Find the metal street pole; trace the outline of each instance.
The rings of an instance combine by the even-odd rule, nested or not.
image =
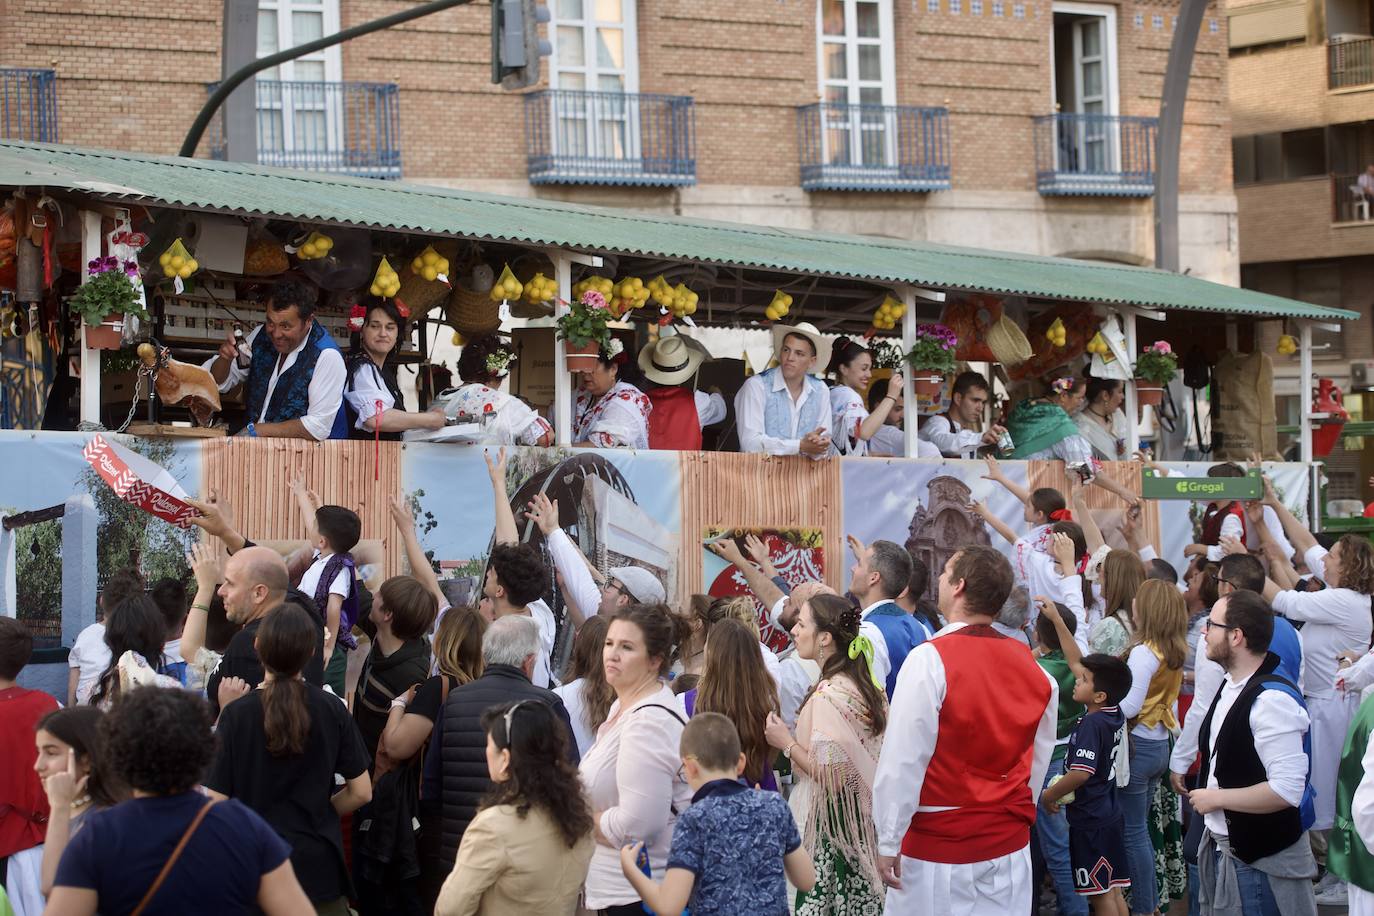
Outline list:
[[[183,157],[193,157],[203,135],[214,115],[238,86],[257,73],[296,58],[373,32],[472,2],[472,0],[433,0],[427,3],[349,28],[250,62],[224,78],[219,86],[203,106],[184,139],[179,155]]]
[[[1163,86],[1157,143],[1157,165],[1155,203],[1155,227],[1156,267],[1173,272],[1179,271],[1179,192],[1180,148],[1184,113],[1194,52],[1208,0],[1182,0],[1171,46]]]
[[[258,1],[254,0],[223,0],[222,56],[221,79],[226,79],[239,69],[253,62],[256,56]],[[257,163],[257,118],[255,81],[251,74],[230,97],[224,106],[224,124],[225,158],[229,161]]]

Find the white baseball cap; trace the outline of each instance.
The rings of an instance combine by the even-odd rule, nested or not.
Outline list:
[[[636,602],[645,604],[662,603],[666,601],[666,592],[658,577],[646,569],[636,566],[625,566],[608,569],[607,576],[620,581],[629,597]]]

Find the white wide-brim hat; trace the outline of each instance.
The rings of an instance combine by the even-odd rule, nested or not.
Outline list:
[[[831,358],[831,344],[814,325],[808,322],[802,322],[795,325],[773,325],[772,330],[773,356],[775,360],[779,359],[780,350],[784,338],[790,334],[804,337],[812,343],[816,353],[816,361],[811,371],[819,375],[825,373]]]
[[[638,363],[641,370],[648,379],[660,385],[672,386],[681,384],[694,376],[704,358],[702,351],[691,346],[683,336],[675,335],[662,336],[656,341],[645,346],[638,355]]]

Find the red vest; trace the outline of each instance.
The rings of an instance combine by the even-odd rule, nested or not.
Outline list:
[[[1050,682],[1025,646],[996,632],[989,625],[968,626],[930,641],[943,662],[947,687],[940,711],[935,750],[926,771],[919,805],[957,809],[943,812],[916,812],[902,843],[902,855],[933,862],[965,864],[992,860],[1028,846],[1037,803],[1030,786],[1035,737],[1051,696]]]
[[[1201,543],[1208,546],[1215,546],[1219,544],[1222,525],[1228,515],[1234,515],[1239,519],[1242,530],[1241,543],[1245,544],[1248,534],[1245,512],[1242,504],[1237,501],[1233,501],[1220,508],[1216,503],[1209,504],[1203,514]]]
[[[681,386],[656,388],[646,393],[653,406],[648,423],[648,439],[650,449],[700,451],[702,446],[702,432],[694,398],[694,392]]]

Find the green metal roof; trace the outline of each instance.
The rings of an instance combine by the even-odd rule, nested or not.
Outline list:
[[[251,165],[0,140],[0,186],[39,186],[91,193],[112,200],[204,210],[359,225],[378,229],[728,265],[893,284],[1171,309],[1322,319],[1357,319],[1358,312],[1319,306],[1152,269],[888,239],[813,232],[675,217],[392,182],[361,179]]]

